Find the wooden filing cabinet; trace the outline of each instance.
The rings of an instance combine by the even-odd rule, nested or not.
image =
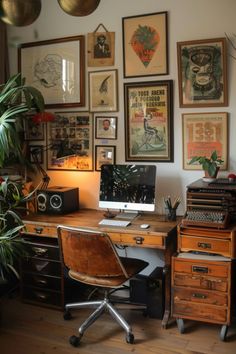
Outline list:
[[[188,319],[212,323],[221,324],[220,339],[225,340],[232,315],[231,296],[232,298],[232,274],[233,270],[232,261],[235,257],[235,231],[234,227],[228,229],[222,230],[199,227],[194,227],[178,225],[178,254],[172,258],[172,314],[177,320],[177,324],[180,332],[184,333],[184,323],[183,319]]]

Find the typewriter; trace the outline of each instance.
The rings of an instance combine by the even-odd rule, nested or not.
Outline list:
[[[182,220],[182,224],[188,226],[198,226],[207,227],[218,228],[222,228],[222,229],[227,227],[229,223],[229,214],[227,211],[223,211],[201,210],[190,210],[188,211],[187,211],[183,219]]]

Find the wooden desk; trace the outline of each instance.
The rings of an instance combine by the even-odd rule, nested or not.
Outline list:
[[[159,216],[151,213],[138,216],[131,223],[128,227],[120,227],[102,226],[98,225],[99,221],[104,218],[102,211],[88,209],[84,209],[70,214],[62,215],[56,215],[34,214],[23,218],[27,230],[26,232],[27,236],[36,236],[57,238],[56,226],[59,224],[70,226],[90,228],[108,233],[110,237],[115,244],[138,247],[159,249],[163,251],[164,255],[165,292],[165,305],[164,314],[161,326],[166,327],[170,316],[170,308],[171,298],[170,293],[171,281],[171,273],[170,269],[171,263],[171,257],[176,249],[177,222],[167,222],[164,220],[164,216]],[[151,225],[148,229],[141,229],[140,225],[144,223]]]

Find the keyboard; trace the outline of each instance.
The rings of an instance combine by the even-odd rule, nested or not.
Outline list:
[[[123,227],[127,227],[131,222],[127,220],[106,219],[102,219],[99,223],[99,225],[106,226],[112,226]]]
[[[210,227],[221,228],[225,228],[228,226],[229,218],[229,214],[225,211],[219,211],[199,210],[189,210],[191,211],[187,211],[183,219],[182,220],[182,224],[185,225],[192,226],[196,225],[197,226]]]

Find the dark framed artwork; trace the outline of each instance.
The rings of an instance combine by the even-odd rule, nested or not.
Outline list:
[[[36,164],[36,162],[42,164],[44,163],[44,153],[43,155],[44,149],[43,151],[44,147],[43,145],[30,145],[29,144],[28,149],[29,160],[31,164]]]
[[[95,170],[100,171],[103,164],[115,164],[116,158],[116,146],[102,145],[96,145],[95,148]]]
[[[123,40],[123,56],[124,78],[144,76],[163,75],[168,74],[168,33],[167,18],[168,20],[167,12],[160,12],[156,13],[153,13],[135,16],[126,17],[122,18]]]
[[[156,81],[129,83],[124,83],[125,105],[125,135],[126,161],[145,161],[168,162],[172,162],[174,149],[173,142],[173,80],[165,80],[163,81]]]
[[[201,164],[189,164],[190,160],[195,156],[203,156],[210,157],[213,151],[216,150],[219,157],[224,161],[220,167],[221,170],[226,170],[228,163],[228,114],[225,112],[200,112],[196,113],[188,113],[182,114],[183,140],[183,168],[187,170],[202,170]]]
[[[109,31],[99,32],[95,31],[87,34],[87,59],[89,67],[94,67],[113,66],[115,59],[115,32],[107,32]]]
[[[117,117],[103,116],[96,116],[95,119],[95,138],[98,139],[117,139]]]
[[[226,42],[226,38],[214,38],[216,39],[199,40],[180,42],[177,43],[178,67],[179,95],[179,101],[180,107],[203,107],[228,106],[227,71]]]
[[[49,147],[47,150],[47,168],[50,170],[63,170],[86,171],[93,171],[93,118],[90,112],[75,111],[73,112],[65,111],[67,112],[55,112],[55,119],[47,124],[47,146]],[[60,148],[64,147],[69,153],[72,156],[58,159],[58,153]]]
[[[22,44],[18,50],[18,69],[26,79],[26,83],[40,90],[45,100],[46,107],[53,108],[80,107],[85,105],[85,40],[84,36],[74,36],[72,37],[61,38]]]
[[[35,123],[32,119],[33,115],[27,115],[27,117],[24,121],[24,136],[25,140],[29,140],[38,141],[44,140],[44,137],[45,123]]]

